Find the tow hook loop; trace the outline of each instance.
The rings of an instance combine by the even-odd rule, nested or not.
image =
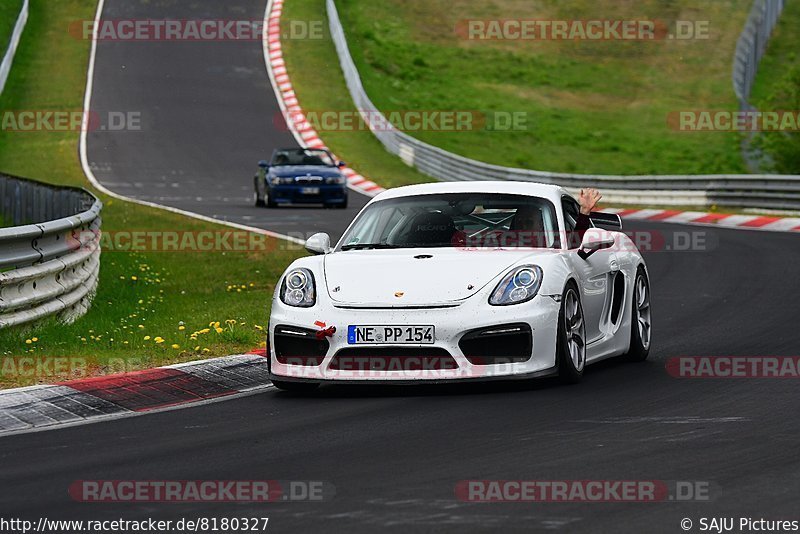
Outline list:
[[[332,337],[336,331],[336,327],[335,326],[331,326],[324,329],[317,331],[316,336],[317,340],[322,340],[327,337]]]

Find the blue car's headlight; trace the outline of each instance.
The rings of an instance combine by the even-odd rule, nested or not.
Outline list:
[[[531,300],[538,292],[542,282],[543,272],[539,266],[533,265],[525,265],[516,268],[507,274],[501,281],[493,292],[489,300],[490,305],[500,306],[518,304]]]
[[[281,301],[290,306],[299,307],[310,307],[314,306],[316,300],[315,283],[314,276],[310,270],[303,268],[296,268],[287,273],[283,280],[280,292]]]
[[[343,176],[334,176],[332,177],[327,177],[326,179],[326,183],[329,184],[344,185],[346,182],[346,178]]]
[[[278,185],[285,184],[283,185],[294,183],[294,177],[272,177],[269,182],[273,185]]]

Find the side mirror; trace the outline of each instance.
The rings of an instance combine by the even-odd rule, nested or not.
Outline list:
[[[596,228],[590,228],[585,233],[580,247],[578,253],[581,258],[585,260],[586,259],[599,250],[611,248],[615,243],[614,235],[608,231]]]
[[[330,238],[327,233],[318,233],[311,236],[305,243],[305,249],[313,254],[326,254],[331,251]]]
[[[337,164],[337,166],[338,168],[342,168],[346,167],[346,163],[344,161],[340,161]]]
[[[622,230],[622,222],[620,216],[616,214],[600,212],[591,212],[590,219],[595,225],[611,227],[617,230]]]
[[[270,166],[268,162],[264,160],[262,160],[258,162],[258,166],[262,168],[267,168]]]

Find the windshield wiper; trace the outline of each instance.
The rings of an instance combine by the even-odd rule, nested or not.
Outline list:
[[[341,251],[356,250],[381,249],[388,249],[405,248],[401,245],[395,245],[383,243],[356,243],[342,246]]]

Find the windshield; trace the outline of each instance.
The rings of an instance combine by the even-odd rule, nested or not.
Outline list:
[[[276,151],[273,156],[271,165],[276,166],[314,165],[335,166],[333,159],[327,151],[319,149],[286,149]]]
[[[521,195],[474,193],[457,193],[413,196],[385,200],[374,203],[364,210],[352,227],[342,239],[340,250],[383,248],[474,247],[484,248],[509,247],[559,248],[558,225],[553,204],[544,198]]]

